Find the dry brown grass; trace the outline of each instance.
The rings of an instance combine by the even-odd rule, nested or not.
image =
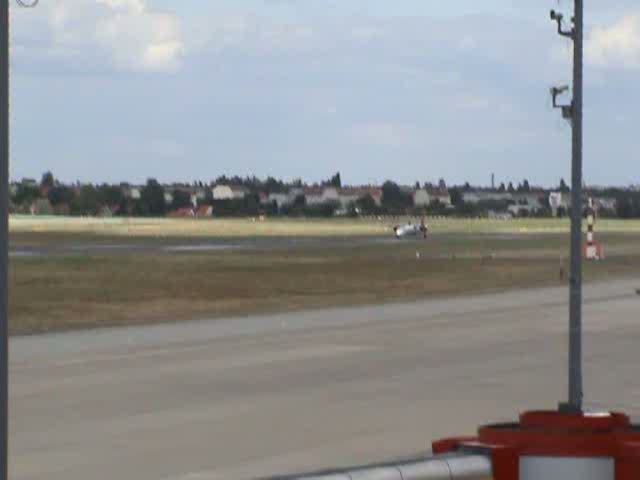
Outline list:
[[[324,237],[373,236],[390,234],[392,225],[408,219],[279,219],[269,218],[264,221],[254,218],[232,219],[179,219],[159,218],[155,219],[133,218],[114,218],[110,219],[90,218],[13,216],[10,220],[10,228],[12,233],[82,234],[96,236],[109,236],[135,238],[164,237],[198,238],[261,237]],[[524,234],[569,232],[569,222],[565,219],[520,219],[508,221],[481,219],[435,219],[427,219],[433,231],[443,233],[509,233]],[[599,232],[623,232],[640,233],[640,221],[600,220],[597,226]]]
[[[11,263],[10,307],[11,333],[30,333],[64,329],[135,324],[305,309],[331,306],[375,303],[559,284],[566,281],[559,277],[560,261],[566,242],[562,236],[550,237],[542,244],[539,239],[510,240],[473,237],[434,238],[431,242],[414,244],[405,243],[327,249],[319,248],[247,252],[237,251],[202,254],[79,256],[59,256],[13,259]],[[589,280],[637,274],[640,270],[640,248],[637,236],[611,236],[608,241],[615,254],[605,262],[586,265],[586,276]],[[416,259],[416,250],[421,251],[421,259]]]
[[[259,218],[225,219],[116,218],[109,219],[61,217],[39,217],[17,216],[10,219],[10,228],[12,233],[26,233],[31,232],[44,233],[89,234],[96,236],[110,236],[134,238],[151,237],[205,238],[254,237],[315,237],[360,236],[381,235],[388,231],[389,227],[385,222],[320,219],[309,220],[303,219],[267,219],[261,222]]]

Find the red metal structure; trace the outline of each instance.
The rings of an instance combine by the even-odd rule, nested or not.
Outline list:
[[[432,447],[435,454],[444,454],[458,452],[488,452],[492,459],[494,480],[636,480],[640,479],[640,427],[632,425],[628,416],[620,413],[590,414],[583,413],[579,414],[541,411],[524,413],[518,423],[481,426],[476,437],[447,439],[435,442]]]

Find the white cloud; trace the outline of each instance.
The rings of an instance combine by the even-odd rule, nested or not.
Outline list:
[[[13,15],[15,37],[13,46],[15,54],[35,62],[48,60],[59,66],[70,66],[75,69],[92,66],[97,68],[114,67],[120,70],[149,72],[172,71],[179,67],[184,47],[179,21],[175,15],[150,9],[145,0],[53,0],[49,2],[41,2],[37,9],[14,10]]]
[[[630,14],[611,26],[595,28],[591,33],[586,45],[587,59],[593,65],[606,68],[621,68],[636,69],[640,68],[640,14]]]

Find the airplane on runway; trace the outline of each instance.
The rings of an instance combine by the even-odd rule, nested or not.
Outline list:
[[[397,225],[393,228],[396,238],[399,239],[410,237],[416,237],[422,235],[425,240],[428,236],[428,226],[425,221],[424,216],[421,220],[420,224],[414,224],[410,222],[404,225]]]

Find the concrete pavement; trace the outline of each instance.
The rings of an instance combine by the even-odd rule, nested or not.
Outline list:
[[[19,338],[11,339],[10,444],[11,479],[22,480],[83,480],[87,479],[186,480],[245,478],[384,460],[429,450],[429,441],[442,436],[472,433],[479,422],[512,420],[522,408],[552,408],[565,399],[567,306],[567,290],[555,288],[374,307],[339,309],[291,314]],[[640,333],[640,281],[623,280],[587,286],[585,310],[586,332],[585,340],[587,404],[624,408],[634,414],[640,413],[640,379],[637,374]]]

